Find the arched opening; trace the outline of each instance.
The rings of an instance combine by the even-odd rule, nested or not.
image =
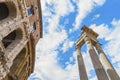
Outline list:
[[[15,30],[10,33],[5,37],[3,38],[2,42],[5,48],[6,48],[12,43],[16,40],[19,39],[17,40],[22,39],[22,30],[20,29],[16,29],[18,30]],[[13,45],[12,44],[12,46],[13,46]]]
[[[6,4],[4,3],[0,3],[0,20],[7,18],[9,15],[9,10]]]
[[[7,34],[6,38],[5,36],[2,41],[5,48],[9,46],[7,45],[9,45],[15,40],[16,36],[16,31],[11,32],[8,36]]]
[[[33,25],[34,29],[35,31],[36,29],[36,25],[35,21]]]
[[[14,60],[13,63],[13,64],[10,69],[11,73],[14,74],[15,77],[16,73],[15,75],[16,71],[20,71],[18,69],[22,68],[24,64],[23,65],[23,61],[25,57],[27,50],[26,49],[28,48],[23,48]],[[21,65],[22,63],[22,67]]]
[[[32,31],[36,30],[36,23],[34,22],[32,26],[30,28],[30,32],[32,32]]]
[[[12,2],[3,2],[1,3],[0,4],[0,21],[6,18],[11,18],[12,19],[16,17],[17,13],[16,7],[14,3]]]

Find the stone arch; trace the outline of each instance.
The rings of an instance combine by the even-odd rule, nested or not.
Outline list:
[[[10,69],[10,71],[13,75],[14,76],[18,77],[17,76],[18,72],[15,71],[20,71],[16,69],[18,69],[24,67],[20,65],[24,63],[24,62],[23,62],[27,53],[27,47],[24,47],[19,53],[13,61],[13,63]],[[21,63],[22,61],[23,63]],[[12,76],[11,75],[11,77],[12,77]]]
[[[9,47],[9,46],[13,46],[13,45],[15,46],[15,44],[14,43],[17,41],[19,43],[20,40],[22,40],[23,37],[23,32],[21,28],[19,28],[15,30],[10,33],[8,35],[2,39],[2,42],[5,48]],[[12,45],[13,44],[13,45]]]
[[[0,3],[0,20],[1,20],[9,16],[9,10],[6,4],[4,3]]]
[[[16,7],[14,3],[9,1],[10,2],[0,2],[0,21],[5,19],[8,18],[15,18],[17,15],[17,11]]]

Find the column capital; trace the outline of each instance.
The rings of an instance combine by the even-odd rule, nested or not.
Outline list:
[[[89,51],[89,49],[93,49],[93,45],[91,40],[87,35],[84,39],[86,45],[88,49]]]
[[[85,36],[84,40],[86,44],[87,46],[87,44],[91,44],[92,46],[92,42],[91,39],[87,36]]]

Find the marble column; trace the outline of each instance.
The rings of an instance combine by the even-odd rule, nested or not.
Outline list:
[[[77,55],[78,66],[79,70],[80,80],[88,80],[87,74],[86,71],[85,66],[82,55],[80,49],[81,48],[78,48],[76,49]]]
[[[111,80],[120,80],[120,78],[115,70],[106,56],[99,43],[98,42],[95,46],[97,51],[98,51],[99,57],[100,55],[100,60],[104,66],[107,71],[108,74]]]
[[[96,53],[93,46],[91,41],[89,37],[86,36],[84,40],[87,46],[87,49],[90,55],[92,62],[93,65],[97,76],[98,80],[109,80],[105,71]]]

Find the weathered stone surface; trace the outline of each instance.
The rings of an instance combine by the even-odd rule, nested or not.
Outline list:
[[[42,22],[41,9],[40,0],[0,0],[0,80],[27,80],[28,76],[33,72],[35,59],[35,47],[40,37],[41,39],[42,35]]]

